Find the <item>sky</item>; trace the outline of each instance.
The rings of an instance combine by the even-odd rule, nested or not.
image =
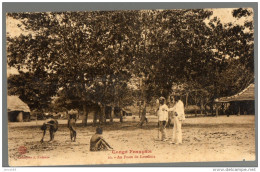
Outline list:
[[[217,9],[207,9],[213,11],[213,15],[210,17],[212,18],[216,16],[224,23],[232,22],[233,23],[239,24],[243,24],[245,20],[252,20],[253,15],[252,17],[246,18],[244,17],[238,20],[236,19],[232,16],[232,11],[236,8],[219,8]],[[17,24],[21,24],[21,22],[13,19],[9,17],[7,17],[6,20],[6,28],[7,32],[9,32],[11,36],[18,36],[23,32],[19,27],[18,29]],[[251,8],[250,10],[252,10]]]
[[[223,23],[227,23],[231,22],[237,24],[241,24],[241,25],[243,24],[245,20],[251,20],[253,19],[253,15],[249,17],[243,17],[239,19],[237,19],[232,16],[232,11],[236,8],[220,8],[218,9],[211,9],[213,12],[212,19],[215,16],[219,17],[220,19]],[[253,9],[251,8],[248,10],[253,11]]]
[[[227,23],[231,22],[234,24],[243,24],[245,20],[253,20],[253,15],[249,17],[243,17],[239,19],[237,19],[232,16],[232,11],[236,8],[218,8],[216,9],[207,9],[213,11],[213,14],[209,20],[204,22],[208,22],[208,21],[216,16],[219,18],[222,23]],[[22,30],[17,25],[17,24],[21,24],[21,22],[17,20],[12,19],[11,17],[7,17],[6,20],[6,30],[12,38],[13,37],[18,36],[22,33],[24,34],[29,33]],[[10,68],[8,66],[7,71],[7,76],[9,76],[11,74],[18,74],[18,72],[14,67]],[[251,10],[252,12],[252,9],[248,9]]]

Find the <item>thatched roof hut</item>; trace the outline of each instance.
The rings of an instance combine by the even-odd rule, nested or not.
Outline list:
[[[30,119],[30,110],[29,106],[25,103],[17,96],[8,96],[7,99],[8,117],[8,121],[14,122],[18,122],[27,121]]]
[[[250,84],[249,86],[242,91],[232,96],[227,97],[223,97],[216,99],[215,98],[215,102],[225,102],[240,101],[248,101],[255,100],[254,84]]]
[[[255,87],[254,83],[250,84],[250,85],[240,92],[234,95],[226,97],[223,97],[215,99],[215,103],[218,104],[230,104],[229,109],[231,109],[229,113],[232,114],[239,114],[237,115],[244,114],[254,114],[255,112],[255,91]],[[218,108],[216,112],[218,115]]]

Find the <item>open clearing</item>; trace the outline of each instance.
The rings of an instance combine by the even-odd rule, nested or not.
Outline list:
[[[27,166],[72,165],[116,164],[146,163],[187,162],[224,161],[255,161],[255,116],[251,115],[245,116],[230,116],[187,118],[183,124],[183,145],[170,145],[170,141],[164,142],[158,140],[158,131],[156,118],[148,115],[149,123],[141,128],[137,126],[139,118],[127,117],[124,123],[120,123],[117,121],[112,125],[108,124],[103,126],[104,131],[103,136],[114,149],[113,151],[93,152],[89,152],[89,142],[91,137],[95,132],[95,127],[90,126],[84,127],[80,124],[77,125],[77,138],[76,142],[71,142],[66,120],[58,120],[59,124],[59,128],[55,135],[55,141],[51,143],[47,142],[49,139],[49,132],[45,137],[45,141],[42,145],[40,141],[42,134],[40,127],[43,121],[34,122],[12,123],[8,123],[8,136],[9,166]],[[172,137],[172,127],[168,127],[167,132],[169,139]]]

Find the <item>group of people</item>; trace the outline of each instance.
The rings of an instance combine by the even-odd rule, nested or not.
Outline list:
[[[96,127],[96,133],[91,137],[90,142],[90,151],[99,151],[113,149],[105,140],[102,136],[103,131],[102,128],[98,127],[97,129]],[[43,137],[42,135],[41,143],[43,143],[45,134],[48,129],[50,133],[50,138],[49,142],[52,142],[54,139],[54,134],[58,129],[58,121],[51,116],[43,123],[42,127],[41,125],[41,130],[43,130]],[[69,113],[68,118],[68,127],[70,131],[70,137],[72,142],[75,142],[77,133],[76,132],[76,126],[77,114],[73,113]]]
[[[159,139],[163,141],[167,141],[166,126],[168,122],[169,118],[169,112],[173,112],[173,122],[174,120],[173,134],[171,142],[173,144],[182,144],[182,128],[181,130],[182,125],[182,121],[184,121],[185,120],[184,105],[180,98],[180,96],[174,96],[174,106],[170,108],[166,105],[166,100],[164,97],[160,97],[159,100],[159,106],[157,110],[158,119],[159,125],[159,130],[158,135]]]
[[[159,127],[158,137],[163,141],[167,141],[166,126],[168,122],[169,118],[169,112],[173,112],[173,122],[174,120],[173,134],[171,142],[173,144],[182,144],[182,133],[181,126],[182,128],[182,123],[185,119],[184,106],[183,102],[180,100],[180,96],[175,96],[174,99],[174,106],[170,108],[166,105],[166,100],[164,97],[160,97],[159,100],[159,106],[157,110],[158,119]],[[96,133],[91,137],[90,142],[90,151],[97,151],[113,149],[104,139],[102,136],[102,132],[103,132],[102,128],[98,127],[97,129],[96,127]],[[41,142],[43,142],[45,134],[46,134],[46,130],[49,130],[50,134],[50,141],[53,141],[54,137],[54,133],[58,130],[58,123],[56,119],[50,118],[45,121],[41,128],[42,131],[43,129],[43,136],[41,140]],[[75,127],[77,118],[77,114],[70,114],[69,112],[68,123],[68,127],[70,131],[70,135],[71,141],[76,141],[76,131]]]

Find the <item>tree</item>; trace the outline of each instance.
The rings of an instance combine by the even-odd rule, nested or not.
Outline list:
[[[135,32],[136,23],[135,18],[136,12],[77,12],[45,13],[9,13],[8,15],[16,19],[21,20],[26,29],[31,31],[32,33],[28,35],[22,35],[14,38],[8,37],[8,64],[19,69],[24,67],[34,74],[36,71],[47,72],[50,78],[57,78],[56,87],[64,89],[68,94],[73,92],[73,97],[78,99],[82,103],[84,114],[87,117],[86,102],[90,100],[104,105],[116,98],[112,93],[114,88],[126,82],[130,78],[129,69],[131,69],[131,58],[133,51],[134,39],[129,39]]]
[[[43,111],[43,110],[48,108],[51,102],[51,97],[55,94],[57,89],[56,85],[57,81],[53,78],[52,78],[45,72],[41,72],[37,70],[35,73],[33,73],[27,72],[27,73],[20,71],[20,75],[11,75],[8,79],[8,95],[19,95],[19,98],[25,102],[30,108],[30,110],[36,110]]]
[[[173,84],[185,85],[186,92],[201,91],[205,94],[205,98],[199,102],[213,102],[215,98],[229,94],[228,90],[237,91],[246,83],[251,82],[253,75],[254,60],[253,55],[253,23],[247,20],[244,25],[224,24],[216,17],[206,24],[205,19],[209,18],[213,13],[208,10],[196,9],[192,10],[163,10],[119,11],[71,12],[33,13],[9,13],[8,16],[21,21],[23,28],[27,30],[29,34],[16,37],[7,37],[8,65],[21,71],[25,67],[33,77],[39,76],[39,80],[51,82],[56,87],[48,89],[52,96],[61,88],[70,101],[77,101],[82,107],[85,116],[87,116],[87,102],[92,101],[99,104],[103,110],[103,118],[105,105],[118,106],[124,106],[128,100],[127,96],[133,93],[129,86],[131,80],[138,79],[142,85],[137,91],[143,102],[149,102],[156,97],[163,96],[168,97],[171,93]],[[247,9],[235,9],[233,15],[239,17],[252,15]],[[245,70],[241,72],[236,71],[238,66]],[[239,81],[233,80],[241,75]],[[45,73],[44,77],[38,73]],[[225,83],[231,87],[224,87]]]
[[[253,37],[253,30],[246,31],[247,25],[234,25],[231,23],[223,24],[215,17],[209,24],[213,34],[211,35],[210,39],[212,42],[210,47],[215,50],[214,56],[217,61],[210,65],[215,69],[209,78],[207,83],[203,82],[208,85],[202,85],[206,88],[209,88],[209,92],[214,93],[213,98],[224,96],[228,96],[238,92],[248,86],[249,82],[253,82],[254,74],[254,67],[253,44],[254,46]],[[237,16],[236,10],[233,11],[234,16]],[[248,24],[248,21],[244,22]],[[213,83],[213,86],[209,83]]]
[[[207,47],[207,36],[211,34],[210,30],[204,22],[205,18],[209,17],[213,13],[202,10],[164,10],[162,11],[154,11],[144,12],[142,17],[144,30],[143,39],[140,44],[139,56],[141,56],[137,62],[141,65],[137,65],[141,71],[137,73],[141,73],[145,79],[147,100],[151,100],[152,96],[156,95],[157,97],[162,96],[167,97],[171,92],[173,82],[174,83],[183,83],[194,78],[199,76],[203,73],[204,67],[210,59],[208,55],[210,51]],[[139,66],[144,66],[141,69]]]

